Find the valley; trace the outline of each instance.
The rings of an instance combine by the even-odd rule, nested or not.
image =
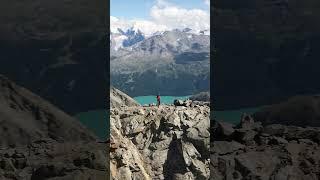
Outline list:
[[[141,38],[144,34],[139,30],[134,30],[131,28],[124,34],[125,30],[118,29],[119,32],[112,32],[110,45],[111,49],[110,72],[111,80],[111,84],[122,90],[129,95],[134,97],[149,94],[156,94],[161,91],[161,94],[177,96],[194,94],[203,91],[209,90],[210,72],[210,60],[209,56],[210,40],[210,36],[202,33],[192,33],[187,30],[181,30],[177,29],[161,32],[156,32],[152,35]],[[133,42],[128,44],[129,39]]]

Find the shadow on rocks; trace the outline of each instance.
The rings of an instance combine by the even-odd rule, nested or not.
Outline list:
[[[186,168],[187,166],[185,163],[183,156],[182,144],[181,139],[178,139],[175,133],[169,146],[168,151],[167,158],[164,164],[164,177],[169,180],[174,179],[175,174],[184,174],[187,172],[188,172]]]

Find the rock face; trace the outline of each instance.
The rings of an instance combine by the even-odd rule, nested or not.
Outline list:
[[[246,115],[242,119],[241,123],[236,126],[227,123],[215,122],[211,132],[211,165],[210,163],[211,174],[210,178],[214,180],[225,179],[230,180],[239,179],[276,179],[274,180],[291,179],[303,180],[305,179],[316,180],[320,178],[320,127],[308,127],[304,128],[295,126],[288,126],[276,124],[262,126],[261,122],[254,122],[252,118]]]
[[[129,107],[125,106],[112,108],[110,115],[111,126],[110,149],[110,164],[111,176],[113,180],[150,179],[209,179],[209,164],[210,152],[209,154],[210,139],[209,126],[210,128],[209,113],[210,115],[209,106],[194,104],[191,101],[181,106],[166,105],[146,107],[138,106],[133,106]]]
[[[108,174],[107,143],[98,143],[96,136],[76,120],[40,97],[17,85],[4,76],[0,76],[0,134],[1,138],[0,145],[0,179],[29,179],[33,180],[50,179],[72,180],[75,179],[90,179],[105,180]]]
[[[40,97],[17,85],[4,76],[0,75],[0,125],[1,127],[0,134],[3,139],[0,141],[0,146],[15,145],[25,145],[33,141],[43,138],[50,138],[59,141],[90,141],[95,140],[95,136],[77,120],[62,111]]]
[[[126,94],[117,89],[113,87],[111,87],[110,90],[110,107],[114,107],[112,108],[123,106],[139,106],[139,103],[138,103],[132,98]]]

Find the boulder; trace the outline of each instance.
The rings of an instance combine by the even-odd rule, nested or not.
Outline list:
[[[246,146],[235,141],[227,142],[229,141],[214,141],[211,145],[211,151],[212,153],[216,153],[220,155],[223,155],[230,154],[237,151],[242,150],[244,150],[245,147]]]
[[[183,106],[184,104],[182,100],[175,99],[173,104],[176,106]]]
[[[219,137],[223,138],[227,138],[231,136],[235,131],[234,129],[234,125],[230,123],[224,122],[218,122],[217,125],[217,130],[216,128],[217,134],[215,134]]]

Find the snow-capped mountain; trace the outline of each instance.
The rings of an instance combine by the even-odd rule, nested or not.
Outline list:
[[[110,39],[110,43],[111,49],[116,51],[121,48],[128,47],[129,47],[145,39],[145,35],[138,29],[139,30],[135,30],[132,28],[125,30],[119,29],[118,27],[117,32],[111,32]]]
[[[146,37],[142,31],[131,28],[128,30],[118,29],[118,33],[111,33],[111,47],[115,49],[111,51],[110,71],[111,75],[111,83],[133,96],[147,94],[154,94],[159,90],[164,93],[171,94],[178,92],[185,94],[192,94],[195,92],[208,90],[209,80],[209,67],[210,37],[206,31],[195,33],[190,29],[186,28],[181,30],[177,29],[166,31],[157,31],[151,36]]]
[[[181,49],[183,46],[186,43],[190,45],[191,42],[196,43],[197,39],[199,39],[200,35],[204,35],[208,38],[210,34],[210,30],[203,30],[196,32],[189,28],[185,28],[181,30],[179,29],[174,29],[170,31],[156,31],[150,34],[150,32],[146,33],[139,29],[133,28],[135,27],[131,27],[127,29],[116,28],[118,29],[115,31],[111,31],[110,39],[110,43],[111,51],[117,51],[121,49],[129,50],[136,49],[135,45],[141,42],[142,46],[149,41],[153,41],[157,39],[160,41],[168,41],[162,44],[168,44],[173,47],[181,45]],[[189,47],[184,47],[187,48]]]
[[[139,30],[135,30],[132,28],[130,29],[128,29],[125,33],[123,30],[119,29],[118,30],[121,34],[122,35],[126,37],[126,39],[124,39],[122,43],[124,47],[128,47],[133,45],[145,39],[145,38],[142,32],[138,29]]]

